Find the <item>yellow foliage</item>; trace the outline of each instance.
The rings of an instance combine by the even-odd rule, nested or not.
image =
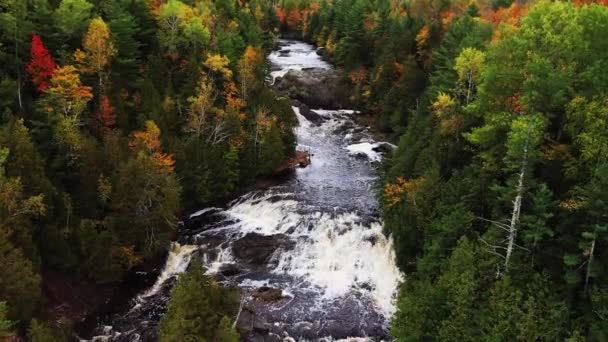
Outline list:
[[[232,71],[229,67],[230,61],[228,57],[217,54],[209,54],[204,64],[207,67],[213,72],[219,73],[228,79],[231,79],[233,75]]]
[[[110,38],[110,33],[108,25],[99,17],[92,20],[89,26],[88,30],[83,39],[83,45],[84,51],[77,49],[73,55],[81,70],[88,73],[97,73],[102,71],[109,63],[112,57],[116,52]]]
[[[416,208],[416,199],[418,196],[421,189],[421,186],[425,180],[424,177],[416,179],[408,180],[402,177],[398,177],[395,183],[386,183],[384,190],[384,197],[386,201],[389,208],[399,203],[404,199],[406,199]]]
[[[82,85],[79,74],[74,66],[69,65],[57,68],[50,81],[50,85],[45,90],[47,109],[51,112],[58,110],[64,115],[77,117],[84,109],[88,101],[92,99],[93,95],[90,87]]]

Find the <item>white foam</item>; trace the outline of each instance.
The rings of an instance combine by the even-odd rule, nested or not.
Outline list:
[[[373,150],[380,145],[379,143],[361,142],[362,143],[353,144],[346,147],[345,149],[349,151],[349,154],[354,155],[364,155],[370,160],[374,162],[378,162],[382,160],[382,154]]]
[[[367,288],[378,309],[388,317],[394,312],[394,303],[397,287],[403,277],[396,265],[391,238],[387,239],[382,232],[382,225],[378,223],[373,223],[368,227],[361,225],[359,217],[354,212],[333,217],[325,213],[314,221],[315,229],[309,232],[308,225],[299,225],[297,230],[304,230],[301,234],[310,234],[306,242],[300,242],[293,251],[283,253],[275,272],[288,274],[304,278],[313,284],[322,288],[324,296],[328,298],[338,298],[347,294],[354,288],[365,292]]]
[[[249,198],[239,203],[228,209],[226,213],[232,217],[239,220],[239,230],[243,235],[247,233],[253,232],[264,235],[270,235],[284,233],[292,227],[299,221],[300,217],[295,211],[299,202],[292,200],[279,200],[271,201],[267,200],[273,195],[267,195],[266,197],[260,198]]]
[[[216,210],[219,209],[214,207],[210,207],[198,211],[190,215],[189,218],[192,219],[192,218],[200,216],[210,211]]]
[[[143,294],[138,297],[139,301],[156,294],[161,289],[163,284],[169,279],[185,271],[189,265],[193,252],[199,248],[198,246],[190,245],[185,245],[183,246],[176,242],[172,242],[170,250],[165,265],[160,275],[153,286]]]
[[[268,57],[269,61],[274,65],[281,69],[270,72],[273,82],[278,77],[283,77],[290,70],[301,70],[307,68],[331,69],[331,65],[320,58],[316,53],[312,45],[300,42],[280,40],[281,43],[288,44],[280,49],[283,50],[291,50],[287,55],[283,55],[278,51],[272,52]]]

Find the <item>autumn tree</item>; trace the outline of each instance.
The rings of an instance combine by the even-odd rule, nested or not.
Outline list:
[[[257,49],[251,46],[248,46],[239,62],[239,72],[240,88],[243,100],[247,98],[250,89],[255,87],[256,81],[263,77],[263,75],[260,71],[260,67],[264,62],[263,54]]]
[[[178,52],[180,47],[189,46],[195,54],[200,54],[202,48],[208,44],[211,37],[209,30],[205,24],[209,20],[206,20],[204,13],[200,13],[198,8],[191,7],[178,0],[170,0],[160,6],[157,18],[161,29],[158,34],[159,40],[165,49],[167,53],[173,54]]]
[[[31,58],[29,63],[27,64],[26,69],[38,91],[43,92],[49,84],[49,80],[54,74],[56,67],[54,60],[44,45],[39,35],[35,34],[32,37]]]
[[[45,90],[42,102],[45,110],[50,114],[54,114],[53,119],[56,123],[56,138],[58,142],[77,149],[80,144],[80,139],[78,129],[84,124],[81,118],[81,114],[86,108],[88,102],[92,99],[93,95],[90,87],[82,85],[79,74],[74,66],[68,65],[56,69],[55,73],[51,79],[49,85]]]
[[[132,152],[131,157],[120,166],[116,179],[112,187],[113,191],[110,206],[113,212],[107,219],[107,223],[115,229],[123,244],[136,246],[136,251],[146,256],[152,255],[158,252],[159,248],[168,242],[176,225],[176,215],[180,205],[180,193],[181,189],[173,171],[175,162],[171,154],[163,152],[161,144],[161,131],[153,121],[147,121],[145,130],[134,132],[129,145]]]
[[[474,48],[465,48],[456,59],[454,67],[458,75],[459,81],[464,84],[464,95],[466,100],[466,104],[469,104],[474,94],[475,89],[480,80],[485,60],[485,54],[482,52]]]
[[[107,25],[102,18],[99,17],[92,20],[89,25],[88,30],[84,37],[82,42],[84,51],[77,49],[74,55],[74,57],[79,66],[80,70],[86,73],[97,74],[99,83],[99,91],[103,93],[103,73],[110,63],[113,56],[115,55],[116,51],[110,38],[110,33]]]
[[[108,96],[104,95],[101,98],[98,119],[100,127],[102,133],[107,131],[113,128],[116,123],[116,116],[115,109],[112,105]]]
[[[217,94],[217,92],[214,85],[206,73],[202,73],[200,80],[196,89],[197,93],[193,96],[188,98],[190,105],[187,124],[185,128],[186,131],[192,133],[198,138],[202,137],[204,131],[207,127],[206,126],[211,118],[211,115]]]

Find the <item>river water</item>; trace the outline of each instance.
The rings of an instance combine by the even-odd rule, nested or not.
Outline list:
[[[314,110],[325,119],[319,124],[311,123],[294,107],[300,124],[297,130],[298,149],[310,151],[312,164],[308,167],[296,170],[295,174],[279,185],[246,194],[223,208],[207,208],[192,214],[178,242],[173,244],[163,271],[152,287],[133,300],[133,306],[127,313],[118,315],[107,325],[98,327],[99,337],[112,337],[114,341],[148,341],[145,331],[155,327],[164,310],[170,290],[179,274],[185,270],[193,255],[201,256],[209,274],[217,274],[222,283],[239,286],[242,290],[244,305],[254,308],[256,315],[268,323],[273,336],[303,341],[334,340],[350,338],[379,341],[387,338],[388,324],[395,307],[396,290],[403,276],[396,267],[391,240],[384,235],[373,188],[377,178],[375,163],[383,157],[373,149],[377,144],[367,130],[353,122],[354,111]],[[297,41],[281,41],[282,51],[275,51],[268,58],[273,68],[272,77],[281,77],[291,69],[304,70],[311,67],[328,69],[333,68],[317,55],[313,46]],[[249,237],[247,247],[256,249],[256,243],[272,244],[273,253],[263,262],[246,262],[236,250],[237,241]],[[251,293],[262,285],[282,290],[284,298],[278,301],[264,302],[252,298]]]

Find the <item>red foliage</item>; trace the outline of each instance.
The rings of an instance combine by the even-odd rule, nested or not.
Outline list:
[[[99,115],[99,119],[101,126],[102,130],[106,130],[111,128],[115,125],[116,121],[115,109],[110,102],[109,98],[104,95],[101,99]]]
[[[280,23],[282,23],[282,24],[286,22],[286,15],[285,10],[278,6],[277,5],[275,9],[276,13],[276,14]]]
[[[517,3],[513,3],[510,7],[500,8],[495,11],[488,12],[485,16],[485,19],[496,26],[502,23],[508,24],[514,26],[519,26],[520,20],[523,16],[527,15],[528,9],[526,5],[520,5]]]
[[[42,42],[40,36],[36,34],[32,35],[31,54],[31,61],[27,64],[26,69],[38,91],[43,92],[49,84],[49,80],[53,75],[56,69],[56,65],[51,55]]]
[[[302,19],[302,16],[300,12],[297,8],[293,8],[295,9],[292,9],[287,17],[286,21],[289,28],[293,30],[297,29]]]
[[[575,0],[574,3],[575,5],[579,6],[595,4],[602,5],[608,7],[608,0]]]

